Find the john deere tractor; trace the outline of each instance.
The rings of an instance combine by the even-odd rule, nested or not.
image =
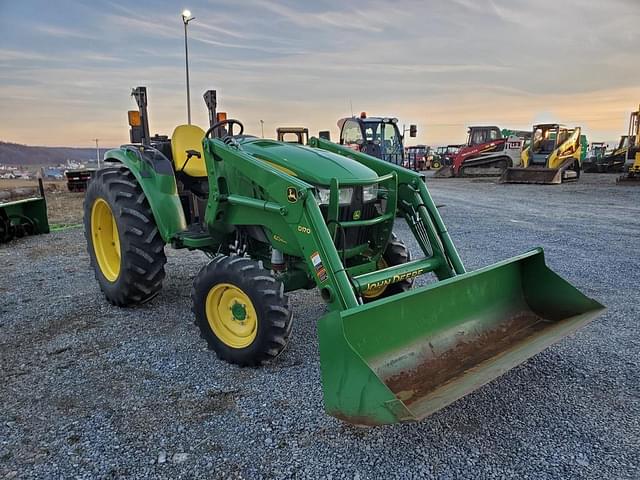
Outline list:
[[[420,174],[323,139],[310,138],[308,146],[246,136],[241,122],[210,111],[211,125],[206,131],[194,125],[178,125],[171,136],[149,136],[146,88],[138,87],[133,92],[140,109],[129,113],[132,143],[105,153],[109,166],[98,171],[88,187],[85,202],[85,229],[89,255],[99,284],[109,302],[124,307],[144,303],[160,293],[165,272],[165,247],[203,251],[211,258],[195,277],[192,292],[194,320],[209,347],[223,360],[243,366],[261,364],[278,356],[286,346],[293,324],[288,291],[316,288],[329,309],[317,322],[325,407],[328,413],[351,423],[375,425],[421,419],[488,382],[595,318],[604,307],[581,293],[547,267],[540,248],[474,272],[467,273]],[[414,256],[393,232],[397,213],[407,223],[419,247]],[[413,289],[415,278],[431,276],[431,282]]]

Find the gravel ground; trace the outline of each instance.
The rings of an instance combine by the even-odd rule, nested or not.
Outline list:
[[[273,364],[259,369],[241,369],[218,361],[205,347],[192,323],[189,294],[192,279],[205,260],[202,254],[168,250],[167,277],[163,293],[151,302],[134,310],[111,307],[102,297],[90,271],[80,228],[20,240],[0,247],[0,352],[2,379],[0,394],[0,477],[13,478],[383,478],[640,478],[640,341],[637,334],[640,309],[636,298],[640,281],[636,249],[640,231],[640,187],[615,187],[615,175],[585,175],[579,183],[559,186],[498,185],[488,180],[428,180],[429,187],[469,270],[515,255],[538,245],[545,248],[548,264],[580,289],[607,305],[609,310],[595,322],[488,385],[419,423],[364,429],[342,423],[323,414],[315,324],[324,309],[315,291],[292,294],[296,322],[289,347]],[[399,224],[397,234],[408,240],[408,228]]]

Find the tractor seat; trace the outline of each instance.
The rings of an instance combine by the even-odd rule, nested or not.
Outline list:
[[[179,125],[175,129],[171,137],[171,141],[172,159],[176,173],[182,173],[190,177],[206,177],[207,173],[202,143],[205,133],[200,127],[193,125]]]

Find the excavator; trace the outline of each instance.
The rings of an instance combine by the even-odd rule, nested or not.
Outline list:
[[[559,124],[534,124],[531,145],[522,151],[522,166],[507,168],[502,175],[500,182],[507,183],[559,184],[565,182],[578,180],[580,175],[582,150],[581,131],[580,127],[569,128]]]
[[[515,135],[505,138],[497,126],[471,126],[468,130],[468,139],[466,144],[461,146],[457,153],[453,156],[451,165],[439,169],[435,176],[443,178],[481,176],[500,176],[507,168],[519,165],[523,142],[521,138]]]

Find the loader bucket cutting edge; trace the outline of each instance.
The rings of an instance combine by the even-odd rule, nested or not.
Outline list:
[[[562,176],[562,170],[558,169],[542,168],[518,168],[515,167],[506,169],[500,179],[500,183],[518,183],[541,184],[561,184],[563,179]]]
[[[342,312],[330,312],[319,320],[319,340],[325,408],[328,413],[349,423],[375,425],[420,420],[487,383],[588,323],[602,313],[605,307],[584,295],[546,266],[542,249],[537,249],[488,267]]]

